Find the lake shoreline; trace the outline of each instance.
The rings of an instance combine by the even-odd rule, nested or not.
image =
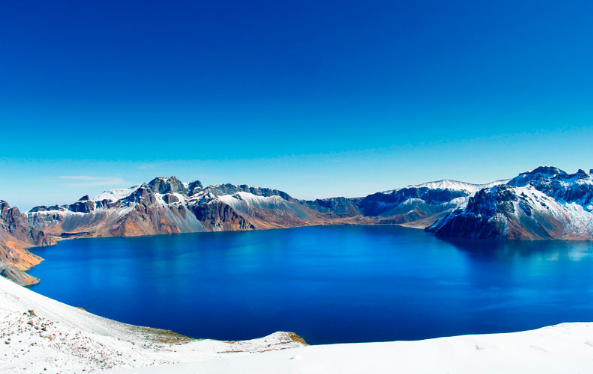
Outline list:
[[[585,271],[590,259],[589,242],[547,243],[443,240],[421,230],[391,225],[302,226],[295,230],[258,230],[247,233],[223,232],[212,235],[166,235],[124,238],[114,237],[98,241],[66,241],[55,247],[34,251],[47,259],[31,273],[45,279],[31,290],[116,320],[171,330],[193,337],[210,337],[220,339],[247,339],[279,330],[296,330],[311,344],[362,342],[424,339],[472,333],[494,333],[526,330],[568,321],[587,321],[588,306],[575,296],[581,294],[575,276],[582,273],[586,280],[592,276]],[[539,275],[542,271],[565,278],[563,283],[548,284]],[[147,315],[141,307],[147,303],[161,305],[153,315]],[[559,312],[559,300],[580,308]],[[366,326],[343,331],[336,322]],[[433,325],[420,324],[422,314],[436,320]],[[214,325],[218,314],[229,322],[219,328]],[[192,310],[206,319],[202,322],[192,322]],[[178,316],[174,318],[157,318],[158,313]],[[499,307],[504,302],[509,303],[510,310]],[[501,313],[512,313],[499,322]],[[106,280],[98,286],[99,274]],[[533,319],[522,318],[527,314],[533,314]],[[197,297],[200,303],[188,301]],[[549,257],[557,260],[541,262]],[[542,302],[544,308],[534,308]]]

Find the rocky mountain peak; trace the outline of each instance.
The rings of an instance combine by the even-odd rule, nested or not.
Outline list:
[[[12,207],[5,201],[0,201],[0,227],[4,226],[7,227],[11,227],[20,225],[24,219],[20,211],[17,207]]]
[[[4,200],[0,200],[0,212],[2,212],[8,209],[10,209],[10,205],[5,201]]]
[[[564,177],[570,175],[562,170],[558,168],[550,166],[541,166],[531,171],[524,172],[509,181],[507,185],[521,187],[526,186],[533,183],[531,181],[540,181],[546,179],[557,177]]]
[[[189,183],[188,188],[188,195],[192,195],[203,189],[203,185],[202,184],[199,180],[195,180],[195,181]]]
[[[144,184],[130,194],[127,198],[128,203],[134,203],[143,204],[147,206],[153,204],[156,200],[155,195],[156,191],[155,191],[148,185]]]
[[[550,166],[541,166],[527,173],[521,173],[524,174],[529,174],[547,176],[564,175],[568,174],[566,172],[556,167]]]
[[[578,179],[587,179],[591,176],[584,171],[585,170],[579,169],[576,174],[576,175]]]
[[[180,180],[173,176],[167,178],[163,177],[158,177],[149,182],[148,186],[153,192],[161,194],[174,193],[178,193],[187,194],[189,190],[185,186]]]

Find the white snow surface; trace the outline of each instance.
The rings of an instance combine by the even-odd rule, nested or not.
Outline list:
[[[193,340],[188,342],[173,344],[165,342],[171,337],[167,334],[155,334],[154,330],[146,329],[109,320],[45,297],[0,277],[0,373],[77,373],[108,369],[180,363],[220,358],[230,354],[235,355],[289,348],[300,347],[301,343],[293,341],[288,333],[275,333],[266,337],[249,341],[227,342],[211,340]]]
[[[281,197],[276,195],[265,197],[267,196],[260,196],[247,192],[241,192],[236,193],[232,195],[224,195],[218,196],[218,199],[226,204],[236,208],[243,207],[241,208],[250,207],[264,207],[268,205],[284,205],[286,201]]]
[[[139,188],[142,185],[136,185],[131,187],[123,189],[116,189],[105,191],[92,200],[97,201],[107,200],[113,202],[117,201],[128,196]]]
[[[288,373],[311,374],[360,374],[364,373],[385,374],[401,373],[410,374],[446,373],[465,374],[534,374],[593,373],[593,323],[568,323],[525,332],[485,335],[471,335],[416,341],[326,345],[310,346],[287,350],[236,357],[226,357],[221,359],[175,365],[156,366],[151,368],[113,371],[113,374],[164,374],[168,373],[183,374],[248,373],[267,374]]]
[[[441,189],[460,191],[463,190],[473,194],[482,189],[491,187],[502,184],[506,184],[509,180],[500,180],[483,184],[475,184],[452,180],[440,180],[436,181],[428,182],[415,185],[409,185],[404,188],[418,188]],[[391,194],[399,189],[393,189],[395,190],[384,191],[383,194]]]
[[[469,192],[474,193],[484,188],[492,187],[498,185],[507,183],[510,180],[501,180],[487,183],[483,184],[476,184],[457,181],[451,180],[440,180],[421,184],[408,186],[408,188],[411,187],[420,188],[425,187],[431,189],[439,189],[460,190],[464,190]]]

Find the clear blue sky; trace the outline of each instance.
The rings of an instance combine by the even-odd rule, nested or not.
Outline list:
[[[445,178],[481,182],[509,177],[540,165],[554,165],[572,171],[593,168],[593,21],[593,2],[587,1],[217,1],[0,1],[0,198],[25,209],[37,204],[68,203],[82,196],[146,181],[157,175],[176,175],[184,180],[200,179],[207,184],[228,182],[278,187],[301,199],[339,195],[357,196],[414,183]]]

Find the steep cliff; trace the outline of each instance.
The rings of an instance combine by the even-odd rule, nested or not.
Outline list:
[[[44,246],[52,244],[52,239],[46,236],[43,232],[36,229],[29,225],[25,216],[16,207],[12,208],[7,202],[0,200],[0,275],[12,280],[21,285],[30,285],[38,282],[39,280],[23,272],[38,264],[42,259],[28,251],[27,248],[38,246]]]
[[[504,185],[483,189],[470,198],[467,206],[456,210],[440,220],[428,229],[438,236],[498,239],[548,240],[593,240],[593,178],[581,169],[576,174],[569,174],[557,168],[551,167],[540,167],[531,171],[522,173]]]
[[[469,198],[482,188],[506,182],[504,180],[483,185],[447,180],[441,180],[373,194],[366,197],[359,203],[359,209],[363,215],[376,218],[378,224],[395,224],[423,228],[431,225],[446,214],[466,205]]]

